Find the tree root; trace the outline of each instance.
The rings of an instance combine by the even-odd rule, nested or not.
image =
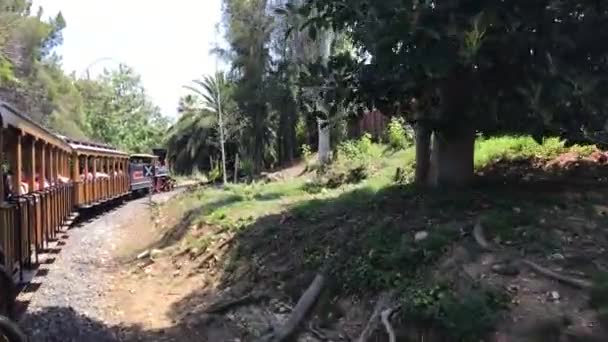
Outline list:
[[[576,278],[560,274],[526,259],[522,258],[514,260],[528,267],[537,273],[548,278],[562,283],[578,289],[582,289],[586,290],[592,288],[592,283],[586,280]],[[473,234],[476,242],[480,247],[487,251],[493,251],[497,250],[487,241],[484,234],[483,227],[479,221],[475,225]]]
[[[383,310],[381,314],[381,320],[389,337],[389,342],[396,342],[396,336],[393,328],[390,322],[390,318],[393,313],[399,309],[398,307],[394,307],[396,308],[391,308]]]
[[[477,221],[474,227],[473,231],[473,235],[476,242],[483,250],[488,251],[493,251],[492,245],[486,239],[484,234],[483,227],[480,221]]]
[[[521,263],[527,266],[536,272],[544,276],[552,279],[575,288],[587,290],[592,288],[593,284],[588,281],[564,275],[557,273],[547,268],[541,266],[533,262],[528,260],[522,259]]]
[[[267,341],[282,342],[287,341],[292,338],[302,323],[302,322],[317,301],[324,287],[326,279],[324,275],[319,272],[307,289],[299,299],[287,322],[282,326],[275,329],[274,333],[263,338],[262,341]]]
[[[393,300],[394,295],[394,291],[381,293],[377,301],[373,311],[364,329],[357,340],[357,342],[367,342],[376,329],[380,322],[379,318],[381,314]]]
[[[211,305],[205,311],[205,313],[210,314],[222,314],[228,311],[237,307],[242,306],[248,305],[262,301],[268,300],[269,296],[264,293],[251,293],[240,297],[218,302]]]

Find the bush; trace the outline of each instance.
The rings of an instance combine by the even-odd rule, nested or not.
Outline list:
[[[413,141],[413,137],[408,133],[405,127],[405,122],[403,118],[397,117],[393,117],[388,125],[387,130],[387,142],[391,149],[396,150],[401,150],[405,149],[411,145]]]
[[[342,161],[354,161],[359,162],[368,160],[372,151],[372,138],[369,133],[365,133],[359,140],[348,140],[343,142],[338,145],[337,151],[338,159]]]
[[[211,170],[209,172],[207,177],[210,182],[214,183],[218,181],[219,181],[222,176],[222,172],[218,164]]]

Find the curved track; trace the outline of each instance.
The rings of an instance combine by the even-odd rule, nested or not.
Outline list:
[[[20,324],[32,341],[118,341],[120,334],[120,313],[113,310],[106,299],[114,272],[121,272],[119,266],[113,257],[119,241],[133,225],[147,225],[152,229],[149,199],[145,197],[116,206],[97,216],[81,222],[65,232],[59,234],[59,240],[44,256],[37,274],[33,278],[31,284],[19,295],[18,300],[25,312],[21,315]],[[164,193],[153,196],[153,201],[157,203],[166,201],[182,190]]]

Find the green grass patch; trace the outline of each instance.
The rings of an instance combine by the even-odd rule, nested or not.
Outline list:
[[[591,145],[585,146],[575,145],[570,147],[566,147],[564,142],[557,138],[545,138],[540,145],[530,136],[503,136],[499,137],[486,138],[480,137],[475,141],[475,155],[474,162],[477,169],[486,166],[499,159],[513,160],[534,158],[545,159],[550,159],[558,156],[559,154],[567,152],[574,152],[583,156],[588,155],[594,151],[596,147]]]

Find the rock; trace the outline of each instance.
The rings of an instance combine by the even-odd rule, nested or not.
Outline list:
[[[508,263],[499,263],[501,264],[496,264],[491,267],[492,271],[498,274],[506,276],[514,276],[518,275],[520,271],[519,270],[515,265]]]
[[[143,252],[138,255],[137,254],[137,259],[140,260],[146,258],[150,256],[150,250],[147,250]]]
[[[415,242],[419,242],[424,240],[428,238],[429,235],[427,231],[420,231],[416,233],[414,237]]]
[[[551,291],[549,294],[549,298],[554,301],[559,301],[560,297],[560,295],[558,291]]]
[[[551,255],[548,258],[551,260],[565,260],[564,254],[563,256],[561,253],[555,253]]]

